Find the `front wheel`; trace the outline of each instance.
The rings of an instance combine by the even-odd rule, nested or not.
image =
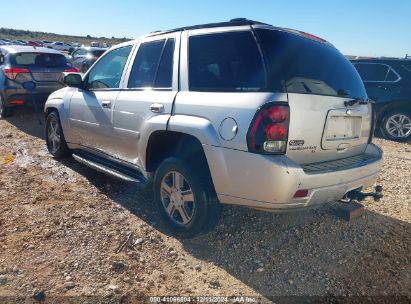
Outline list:
[[[163,218],[176,235],[187,238],[192,237],[206,230],[210,229],[217,223],[220,212],[220,206],[213,194],[212,188],[203,172],[195,172],[184,160],[174,157],[170,157],[163,161],[158,168],[154,177],[154,190],[155,198]]]
[[[411,113],[404,111],[395,111],[390,113],[386,115],[382,121],[381,130],[383,136],[387,139],[398,141],[406,141],[411,139]]]
[[[58,111],[52,111],[47,115],[46,122],[46,140],[47,148],[50,154],[56,159],[60,159],[68,155],[70,151],[67,146],[59,118]]]

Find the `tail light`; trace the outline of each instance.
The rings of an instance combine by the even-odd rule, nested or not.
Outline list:
[[[288,136],[289,122],[290,115],[289,106],[285,104],[277,104],[269,103],[260,108],[253,120],[247,134],[247,144],[250,152],[266,154],[282,154],[286,152]]]
[[[65,72],[71,72],[75,73],[79,72],[79,70],[75,68],[68,68],[63,71]]]
[[[18,74],[29,73],[31,71],[25,68],[13,67],[4,67],[2,70],[6,77],[12,80],[15,80],[18,75]]]

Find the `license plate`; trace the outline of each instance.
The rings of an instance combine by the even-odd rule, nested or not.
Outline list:
[[[360,138],[361,133],[361,129],[362,117],[342,116],[330,116],[327,124],[326,137],[326,141],[335,141],[352,139],[356,139]]]
[[[59,79],[60,75],[60,73],[33,73],[33,78],[38,81],[55,81]]]

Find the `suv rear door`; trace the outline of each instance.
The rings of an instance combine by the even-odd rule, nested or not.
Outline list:
[[[287,156],[301,164],[333,160],[347,157],[363,153],[368,143],[371,127],[372,110],[370,104],[364,104],[356,103],[351,106],[345,106],[343,102],[355,99],[368,100],[362,81],[352,64],[337,50],[326,42],[318,38],[307,34],[288,31],[257,28],[256,31],[266,59],[269,83],[274,84],[281,82],[288,95],[288,100],[290,108],[290,120]]]
[[[135,55],[129,65],[123,87],[119,93],[114,108],[113,120],[114,132],[113,142],[115,149],[111,152],[125,161],[141,166],[139,155],[146,155],[139,149],[145,149],[145,144],[139,144],[147,141],[147,137],[153,130],[146,129],[156,124],[156,128],[165,130],[172,110],[173,102],[178,90],[178,72],[180,33],[171,33],[169,34],[147,38],[139,45]]]

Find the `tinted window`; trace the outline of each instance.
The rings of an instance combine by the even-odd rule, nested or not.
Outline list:
[[[254,38],[250,30],[245,32],[235,32],[193,36],[189,38],[189,80],[190,90],[195,91],[229,91],[233,92],[246,91],[262,91],[265,87],[264,67],[261,56]]]
[[[394,69],[390,69],[387,75],[386,80],[387,81],[397,81],[399,77],[398,76],[393,70]]]
[[[123,70],[129,54],[131,50],[132,46],[128,46],[123,48],[115,49],[108,53],[99,60],[96,65],[92,68],[87,77],[87,86],[91,89],[119,88],[119,86]]]
[[[406,70],[411,73],[411,64],[402,64],[401,66]]]
[[[272,92],[282,88],[291,93],[296,93],[326,95],[359,98],[366,98],[367,96],[361,79],[353,66],[338,50],[331,46],[298,35],[280,31],[261,29],[256,30],[266,58],[268,77],[268,87]]]
[[[13,65],[35,66],[40,67],[58,67],[67,66],[67,60],[65,56],[59,54],[37,53],[18,53],[13,56],[11,60]]]
[[[164,48],[159,67],[157,73],[155,82],[153,87],[160,88],[171,88],[172,86],[173,63],[174,47],[174,39],[168,39],[168,40]]]
[[[364,64],[358,63],[355,66],[361,76],[361,78],[365,81],[385,81],[389,72],[389,67],[386,65],[370,63],[369,64],[365,63]]]
[[[164,46],[165,40],[143,43],[139,46],[138,52],[132,67],[128,84],[128,88],[134,88],[153,87],[154,82],[162,51]]]

